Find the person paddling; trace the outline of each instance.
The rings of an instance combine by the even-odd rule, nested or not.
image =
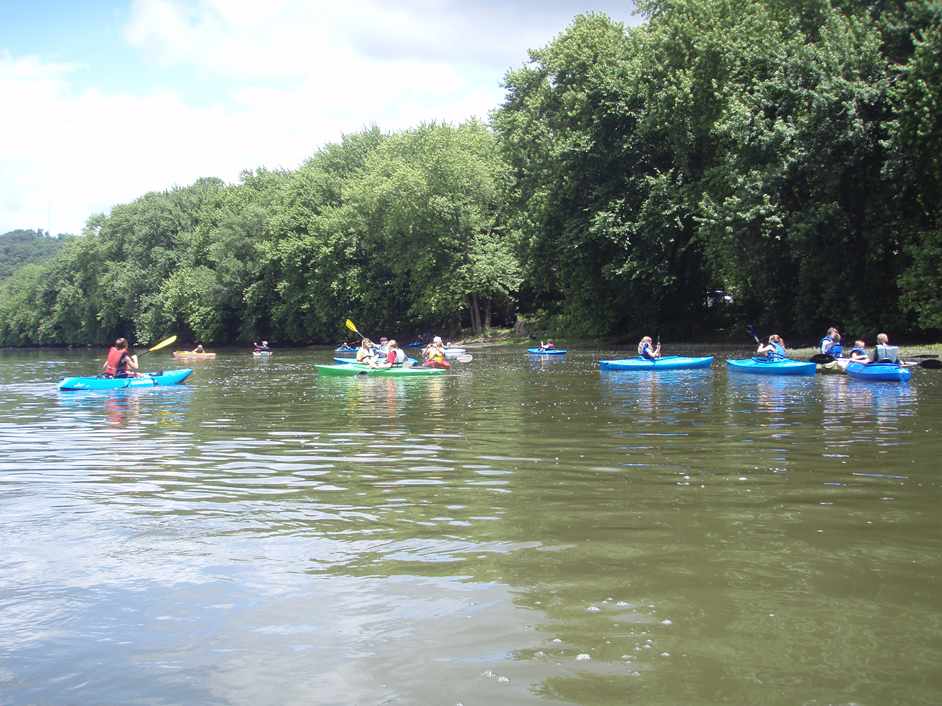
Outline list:
[[[774,334],[769,337],[767,344],[760,344],[757,349],[758,354],[766,353],[768,360],[778,360],[786,358],[785,345],[781,335]]]
[[[659,342],[655,347],[653,340],[650,336],[644,336],[639,342],[637,350],[640,357],[650,360],[655,360],[661,356],[661,347]]]
[[[136,377],[139,366],[137,356],[130,354],[127,339],[122,337],[117,339],[108,352],[106,360],[102,366],[104,376],[120,378],[127,377]]]
[[[836,327],[830,327],[827,331],[826,335],[821,340],[819,346],[820,353],[826,355],[830,355],[835,358],[841,357],[843,351],[841,341],[841,337]]]
[[[541,339],[540,346],[540,350],[555,350],[556,346],[553,340],[548,340],[545,344]]]
[[[270,348],[267,340],[263,340],[260,344],[256,342],[253,343],[255,352],[271,352],[271,348]]]
[[[195,354],[204,354],[205,352],[204,348],[202,344],[198,344],[191,352]]]

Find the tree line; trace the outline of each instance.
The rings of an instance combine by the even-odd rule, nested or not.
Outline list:
[[[372,127],[323,147],[297,170],[244,172],[238,185],[205,178],[187,187],[147,195],[89,219],[81,237],[69,239],[51,258],[21,266],[0,284],[0,345],[101,343],[122,335],[149,342],[171,331],[205,342],[234,342],[263,337],[282,342],[334,342],[346,317],[395,334],[511,323],[518,313],[560,336],[617,335],[655,329],[694,336],[741,319],[793,334],[810,334],[833,322],[852,332],[882,329],[914,334],[942,330],[942,4],[927,0],[638,0],[645,23],[630,28],[599,14],[582,15],[505,77],[505,97],[486,123],[426,124],[390,135]],[[731,294],[734,304],[712,308],[704,294],[717,289]]]

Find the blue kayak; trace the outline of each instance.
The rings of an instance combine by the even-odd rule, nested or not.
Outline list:
[[[134,388],[177,385],[181,383],[192,374],[192,369],[180,369],[156,373],[149,373],[136,377],[115,378],[103,377],[72,377],[62,380],[59,384],[59,389],[72,391],[79,390],[100,390]]]
[[[346,358],[334,357],[333,359],[336,364],[357,364],[356,358]],[[418,364],[418,362],[415,358],[407,357],[406,360],[409,364],[414,366]]]
[[[675,356],[664,356],[653,360],[639,356],[637,357],[613,360],[605,360],[599,361],[600,370],[633,371],[662,371],[707,368],[711,366],[714,360],[713,356],[697,357]]]
[[[897,363],[881,362],[859,363],[854,362],[847,365],[846,370],[847,374],[857,379],[871,381],[884,381],[905,382],[911,379],[912,374],[909,369]]]
[[[563,355],[567,353],[567,349],[557,349],[555,348],[549,349],[534,347],[536,348],[528,348],[527,350],[528,354],[535,355]]]
[[[726,361],[730,371],[764,375],[814,375],[816,371],[816,363],[785,358],[770,360],[764,357],[755,357],[750,359],[731,359]]]

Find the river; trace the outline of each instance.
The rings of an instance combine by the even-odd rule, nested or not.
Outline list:
[[[713,369],[664,375],[598,372],[599,351],[574,351],[561,360],[529,358],[519,347],[474,350],[474,361],[435,379],[317,378],[311,363],[330,361],[327,349],[279,351],[269,361],[231,350],[200,364],[186,386],[114,392],[59,393],[54,382],[66,375],[92,373],[100,357],[89,352],[29,351],[0,353],[0,704],[279,704],[684,704],[942,704],[942,372],[919,369],[910,384],[856,382],[843,376],[779,379],[727,374],[719,358]],[[143,359],[146,369],[180,367],[161,351]]]

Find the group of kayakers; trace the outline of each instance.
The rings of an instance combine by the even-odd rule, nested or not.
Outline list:
[[[405,352],[398,344],[396,340],[381,337],[378,344],[364,337],[356,351],[355,359],[357,363],[368,365],[373,368],[381,368],[405,365],[409,359]],[[451,368],[446,358],[445,345],[441,337],[435,336],[430,344],[424,347],[422,351],[423,360],[422,365],[426,367],[443,368]]]

